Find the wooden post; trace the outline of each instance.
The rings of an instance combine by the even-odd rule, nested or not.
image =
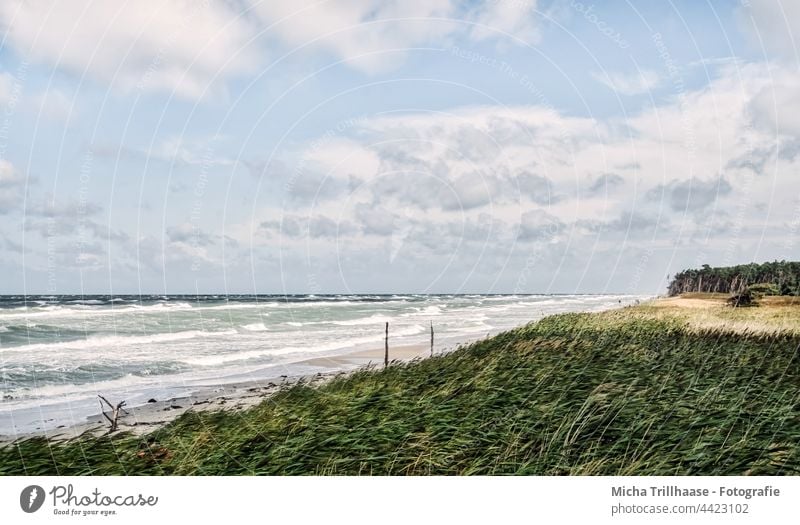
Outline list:
[[[434,328],[433,330],[432,319],[431,322],[430,326],[431,344],[431,357],[433,356],[434,352]]]
[[[389,358],[388,335],[389,327],[389,322],[386,322],[385,327],[385,353],[384,366],[388,368]]]

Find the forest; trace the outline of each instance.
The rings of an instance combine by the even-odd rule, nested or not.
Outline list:
[[[724,267],[711,267],[705,263],[700,269],[690,269],[682,271],[675,275],[668,285],[668,294],[672,296],[692,292],[736,293],[746,289],[758,292],[763,295],[800,295],[800,262],[775,261],[760,264],[756,263]]]

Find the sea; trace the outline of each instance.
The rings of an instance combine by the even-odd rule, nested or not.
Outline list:
[[[340,361],[317,359],[383,347],[385,326],[388,321],[390,346],[430,345],[430,325],[434,327],[436,352],[445,352],[469,342],[557,313],[604,310],[630,304],[644,297],[629,295],[391,295],[238,295],[0,296],[0,434],[10,436],[77,424],[98,413],[97,395],[126,400],[129,406],[146,403],[149,398],[163,399],[186,395],[217,385],[284,376],[292,377],[345,368]]]

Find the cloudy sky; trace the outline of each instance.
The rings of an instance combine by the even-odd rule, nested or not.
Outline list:
[[[390,0],[2,0],[0,12],[0,293],[320,293],[365,292],[663,293],[667,276],[685,267],[800,258],[800,2],[781,0],[636,2],[632,1],[498,0],[486,2]]]

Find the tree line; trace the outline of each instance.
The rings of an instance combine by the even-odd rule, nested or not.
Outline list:
[[[670,296],[691,292],[707,292],[736,293],[748,289],[756,290],[763,294],[772,295],[800,295],[800,262],[775,261],[760,264],[754,263],[725,267],[711,267],[705,263],[700,269],[690,269],[682,271],[675,275],[668,285],[668,292]]]

